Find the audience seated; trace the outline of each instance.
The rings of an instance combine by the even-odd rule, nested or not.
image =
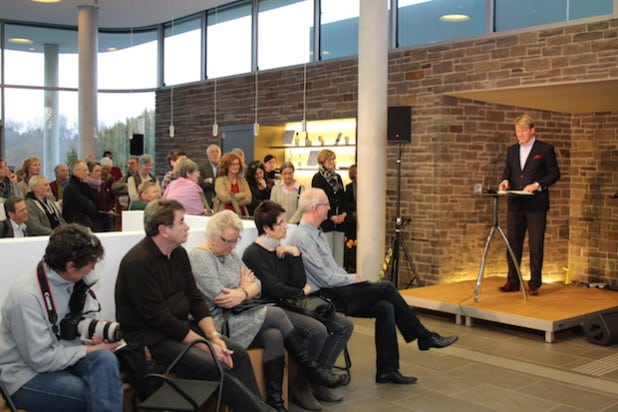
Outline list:
[[[171,181],[167,187],[162,197],[165,199],[173,199],[179,201],[183,206],[187,214],[194,215],[202,215],[211,213],[209,206],[202,189],[198,184],[199,180],[199,169],[196,163],[188,159],[184,159],[176,164],[176,169],[178,174],[177,178]]]
[[[215,214],[208,221],[206,231],[206,241],[189,252],[189,257],[197,285],[205,297],[216,328],[244,347],[259,347],[264,349],[263,366],[266,384],[266,402],[278,411],[286,411],[282,397],[282,380],[284,375],[285,357],[285,347],[301,364],[303,369],[319,384],[335,387],[343,383],[345,377],[333,373],[317,363],[317,353],[306,349],[303,337],[291,322],[283,309],[258,302],[246,310],[236,313],[244,304],[251,304],[253,300],[261,295],[261,283],[233,251],[240,237],[243,226],[241,219],[232,211],[225,210]]]
[[[89,174],[84,182],[89,186],[91,196],[95,204],[96,212],[92,217],[93,231],[98,232],[108,232],[112,230],[112,218],[115,213],[110,191],[106,184],[101,178],[102,168],[99,162],[93,161],[87,163]]]
[[[7,219],[0,222],[0,238],[14,238],[25,237],[28,235],[27,231],[27,227],[25,223],[28,219],[28,212],[24,199],[13,197],[5,200],[3,207]]]
[[[144,212],[144,228],[147,236],[129,250],[120,263],[115,289],[116,315],[128,344],[138,347],[146,346],[157,361],[167,366],[184,349],[186,344],[200,338],[208,338],[215,348],[216,356],[225,366],[222,400],[236,412],[273,411],[261,398],[253,370],[247,353],[242,346],[222,336],[218,333],[207,305],[195,282],[186,250],[181,245],[187,241],[189,228],[184,219],[184,210],[181,204],[174,200],[160,199],[149,203]],[[219,373],[206,345],[197,344],[187,352],[175,369],[181,376],[192,379],[215,379]]]
[[[6,161],[0,159],[0,199],[6,199],[12,197],[21,197],[22,195],[21,191],[18,186],[17,177],[8,167]]]
[[[200,167],[200,185],[202,188],[211,208],[214,208],[215,192],[214,183],[219,174],[219,168],[221,156],[221,150],[218,145],[213,144],[207,147],[207,155],[208,161]]]
[[[257,160],[250,163],[246,175],[246,179],[249,185],[252,197],[251,202],[247,207],[250,216],[261,201],[269,199],[271,194],[271,187],[265,176],[265,170],[263,164]]]
[[[20,190],[22,195],[24,196],[29,192],[28,183],[31,177],[35,175],[39,175],[41,171],[41,163],[38,157],[28,157],[23,160],[21,169],[24,173],[23,178],[19,183]]]
[[[39,235],[49,235],[58,226],[66,223],[62,215],[53,198],[51,191],[50,184],[45,176],[41,175],[31,177],[29,184],[30,191],[26,196],[25,202],[28,210],[28,234],[32,236]]]
[[[165,192],[167,186],[170,182],[178,177],[178,172],[176,166],[179,162],[188,158],[185,152],[179,149],[176,149],[169,152],[167,158],[171,170],[167,171],[163,178],[161,182],[161,191]]]
[[[274,301],[308,295],[312,292],[308,283],[299,249],[293,246],[283,245],[279,243],[286,238],[288,228],[284,209],[277,202],[265,201],[258,205],[254,214],[254,221],[259,235],[252,244],[247,247],[243,254],[243,261],[261,281],[262,298]],[[323,323],[315,319],[293,311],[285,310],[295,328],[301,333],[312,356],[317,359],[318,363],[328,370],[332,369],[337,358],[343,350],[353,331],[353,323],[342,314],[336,313]],[[292,400],[305,409],[318,410],[320,406],[316,399],[331,402],[343,400],[343,394],[339,391],[326,387],[315,381],[309,382],[302,368],[291,388]]]
[[[286,221],[289,223],[298,223],[300,220],[301,212],[298,208],[298,200],[304,188],[304,187],[300,185],[294,177],[295,167],[291,162],[282,162],[280,170],[281,178],[281,182],[276,184],[272,189],[270,199],[271,200],[279,204],[285,209],[286,217]]]
[[[225,153],[221,160],[219,174],[215,182],[215,190],[216,194],[214,210],[216,212],[222,210],[232,210],[240,216],[248,216],[247,206],[251,201],[251,191],[246,180],[242,175],[244,168],[244,158],[235,152]]]

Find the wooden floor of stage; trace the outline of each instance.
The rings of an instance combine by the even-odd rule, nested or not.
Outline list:
[[[586,287],[570,286],[558,283],[543,284],[538,296],[528,296],[528,301],[524,300],[522,292],[502,293],[497,289],[506,282],[504,277],[489,277],[482,280],[478,302],[474,304],[474,293],[476,280],[401,290],[402,295],[410,306],[453,314],[458,324],[464,323],[472,327],[474,319],[480,319],[537,330],[545,331],[545,341],[553,342],[555,332],[577,326],[590,317],[618,307],[618,292]]]

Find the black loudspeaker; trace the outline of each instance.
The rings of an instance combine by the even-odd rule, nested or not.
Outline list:
[[[411,106],[392,106],[388,107],[387,140],[397,142],[411,142]]]
[[[588,342],[604,346],[608,346],[618,342],[618,311],[613,312],[609,312],[603,313],[597,316],[594,316],[584,321],[583,326]]]
[[[135,156],[140,156],[145,153],[144,152],[144,135],[142,134],[133,134],[131,139],[130,140],[130,155]]]

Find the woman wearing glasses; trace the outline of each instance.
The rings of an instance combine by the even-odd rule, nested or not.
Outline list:
[[[247,206],[251,203],[252,197],[250,188],[246,179],[241,175],[244,169],[244,163],[240,156],[232,151],[224,155],[221,159],[219,169],[219,176],[215,181],[215,191],[216,195],[213,208],[215,211],[226,210],[230,210],[241,216],[248,216]]]
[[[242,222],[236,214],[226,209],[215,214],[209,219],[206,229],[206,241],[189,252],[189,256],[197,284],[206,299],[217,329],[245,347],[259,347],[264,349],[263,365],[267,396],[266,402],[279,411],[286,411],[282,398],[282,383],[285,363],[284,356],[286,348],[295,357],[311,377],[321,384],[331,388],[343,384],[345,376],[332,374],[330,370],[320,367],[303,344],[302,339],[283,310],[272,305],[245,303],[261,296],[261,282],[246,267],[234,252],[243,227]]]

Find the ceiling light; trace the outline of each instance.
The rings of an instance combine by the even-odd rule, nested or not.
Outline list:
[[[62,0],[32,0],[33,2],[44,3],[57,3],[61,1]]]
[[[16,37],[14,38],[10,38],[9,37],[8,42],[19,44],[33,44],[33,41],[27,38],[20,38]]]
[[[110,52],[117,51],[117,48],[115,47],[110,47],[106,49],[109,53]]]
[[[467,15],[463,14],[447,14],[449,15],[444,15],[440,17],[440,21],[449,22],[462,22],[467,21],[471,18]]]

